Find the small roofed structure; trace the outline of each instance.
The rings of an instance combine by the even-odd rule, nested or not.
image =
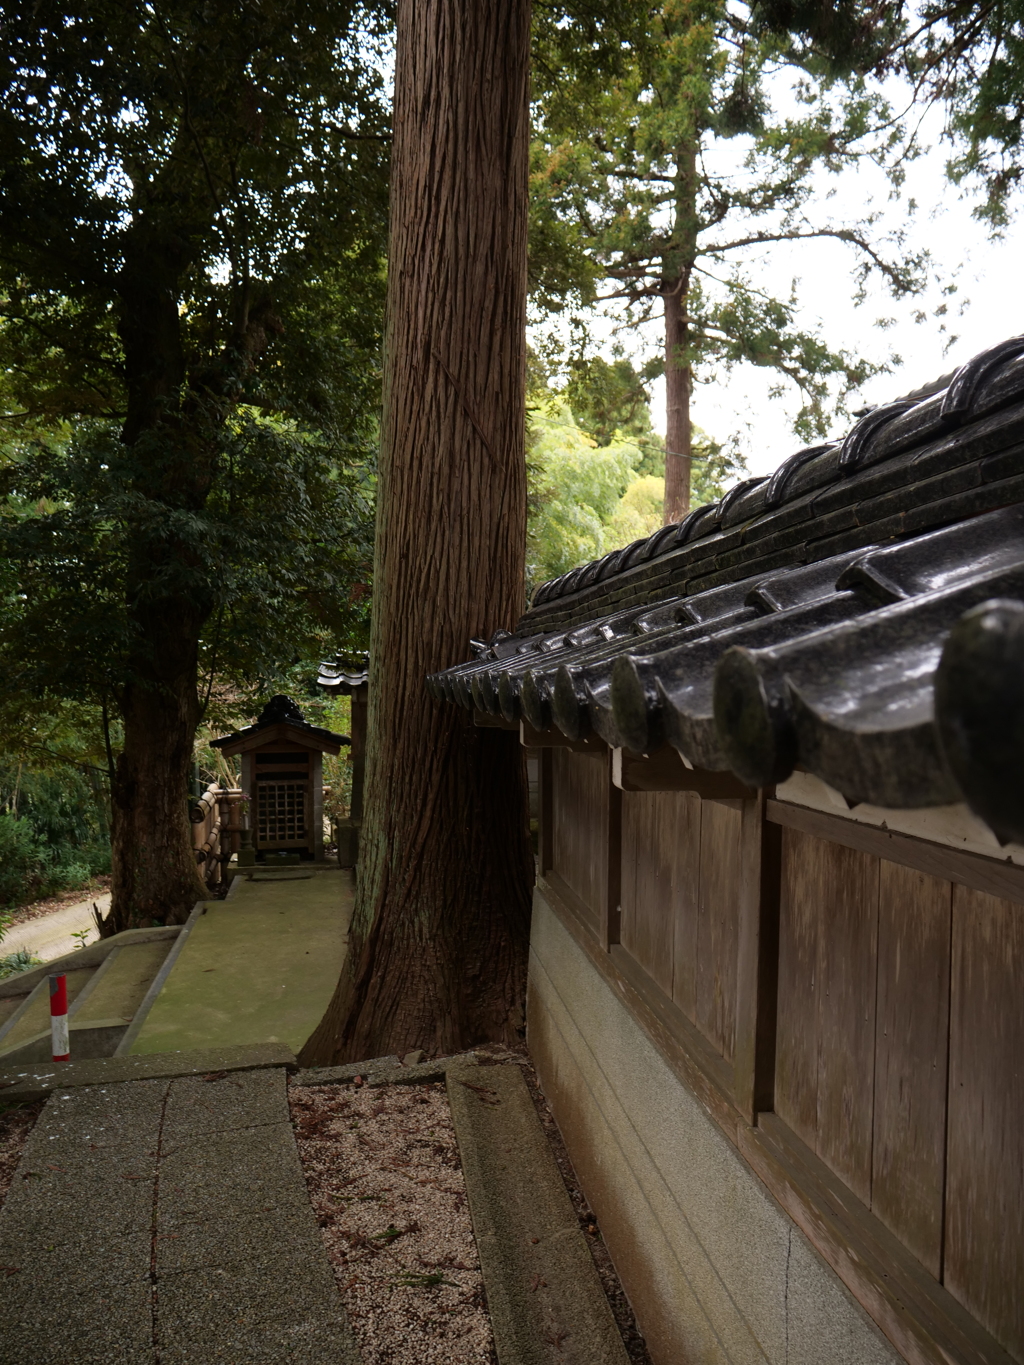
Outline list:
[[[317,860],[324,858],[323,821],[323,753],[338,754],[349,738],[306,722],[297,704],[287,696],[277,694],[268,702],[255,724],[211,742],[226,756],[241,755],[241,786],[250,796],[254,847],[258,857],[269,852],[295,853]]]

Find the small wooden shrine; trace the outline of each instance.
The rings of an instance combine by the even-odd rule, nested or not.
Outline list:
[[[285,695],[273,696],[253,725],[211,742],[227,757],[241,755],[241,788],[249,794],[253,844],[258,859],[269,852],[297,853],[308,859],[321,860],[324,856],[323,821],[323,753],[338,754],[342,746],[350,743],[349,738],[307,723],[296,703]]]

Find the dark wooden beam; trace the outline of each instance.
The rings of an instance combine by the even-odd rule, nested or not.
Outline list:
[[[768,800],[766,817],[770,822],[795,829],[815,837],[843,845],[1003,899],[1024,903],[1024,869],[1011,863],[956,849],[940,843],[890,831],[840,816],[775,800]]]
[[[496,728],[504,730],[519,730],[519,722],[508,721],[501,715],[496,716],[479,710],[473,710],[473,724],[478,727],[487,728]]]
[[[602,943],[606,950],[620,943],[621,931],[622,823],[622,792],[610,779],[613,754],[609,753],[607,761],[609,766],[608,803],[606,817],[606,847],[607,853],[604,880],[604,901],[601,925]]]
[[[522,746],[530,748],[566,748],[573,751],[593,753],[608,749],[606,743],[598,736],[591,734],[580,740],[571,740],[554,727],[544,731],[536,731],[527,721],[523,720],[520,724],[520,734]]]
[[[676,750],[665,745],[650,755],[638,756],[625,749],[614,749],[612,776],[614,786],[624,791],[695,791],[705,799],[750,799],[756,794],[729,771],[715,772],[687,767]]]
[[[779,938],[779,900],[781,865],[781,829],[765,820],[766,794],[760,791],[753,800],[743,802],[740,846],[736,853],[740,860],[737,968],[736,1036],[734,1056],[734,1089],[736,1105],[747,1122],[754,1123],[757,1112],[773,1108]]]

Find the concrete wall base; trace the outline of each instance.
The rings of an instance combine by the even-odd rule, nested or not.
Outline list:
[[[656,1365],[740,1363],[782,1365],[897,1365],[902,1359],[668,1065],[645,1032],[619,1002],[538,889],[534,900],[528,1002],[528,1039],[543,1087]]]

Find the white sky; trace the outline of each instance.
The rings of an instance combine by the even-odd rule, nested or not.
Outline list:
[[[883,178],[862,170],[839,177],[822,176],[822,187],[835,189],[828,208],[835,221],[862,217],[874,191],[873,207],[884,211],[876,232],[906,219],[906,200],[915,198],[919,207],[909,222],[908,245],[911,250],[930,249],[936,271],[959,286],[949,303],[945,334],[931,314],[943,298],[934,282],[926,294],[896,302],[874,281],[863,305],[853,305],[855,256],[850,248],[826,241],[776,246],[759,261],[747,260],[752,283],[761,278],[785,298],[791,279],[797,278],[803,326],[818,326],[827,343],[879,362],[896,353],[902,360],[892,373],[869,381],[850,403],[851,409],[892,399],[946,372],[981,350],[1024,330],[1024,269],[1020,261],[1021,224],[1013,220],[1002,241],[991,241],[986,227],[971,216],[976,201],[947,182],[943,171],[950,147],[940,142],[941,123],[936,110],[927,118],[924,133],[931,150],[910,166],[902,199],[890,204]],[[775,377],[745,366],[711,384],[696,386],[692,418],[708,433],[722,442],[736,435],[753,474],[766,474],[803,444],[789,425],[800,405],[795,390],[773,400],[767,396]],[[653,325],[647,343],[620,333],[623,343],[640,358],[661,349],[660,326]],[[664,432],[664,381],[655,383],[651,414],[656,428]],[[894,323],[884,331],[873,324],[878,317],[892,318]],[[853,422],[841,419],[832,435],[841,435]],[[912,315],[923,308],[929,317],[916,323]],[[951,334],[958,338],[946,351]]]

